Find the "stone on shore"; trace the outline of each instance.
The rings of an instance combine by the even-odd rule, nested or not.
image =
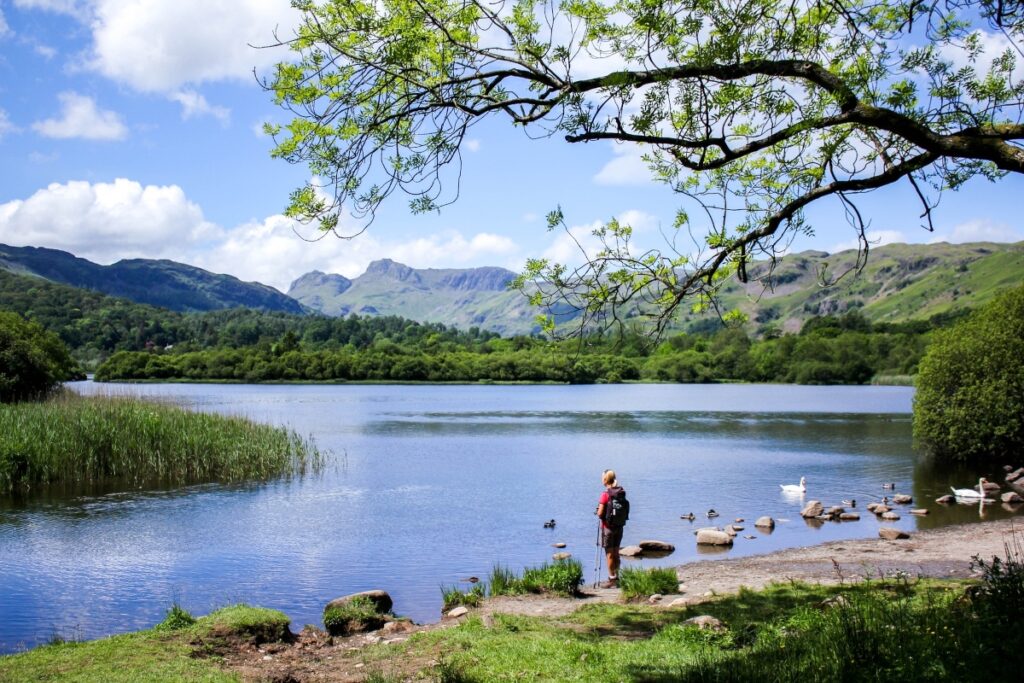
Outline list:
[[[697,534],[697,545],[731,546],[733,543],[733,537],[723,531],[708,529],[700,529]]]
[[[1001,502],[1011,504],[1024,502],[1024,498],[1023,498],[1015,492],[1012,491],[1002,494],[1001,498]]]
[[[638,545],[644,553],[654,552],[652,553],[669,553],[674,552],[675,548],[673,544],[667,542],[656,540],[641,540]]]
[[[946,505],[951,504],[955,502],[955,498],[952,494],[947,494],[938,498],[934,501],[939,504]]]
[[[619,551],[620,556],[631,557],[636,557],[642,555],[643,552],[639,545],[632,545],[630,546],[622,547]]]
[[[903,494],[897,494],[893,496],[893,502],[896,504],[900,504],[902,505],[911,503],[913,499],[911,495]]]
[[[325,611],[328,609],[346,606],[354,600],[364,598],[370,601],[378,613],[383,614],[390,612],[393,607],[393,601],[390,595],[384,590],[369,590],[340,597],[330,601],[325,607]]]
[[[458,618],[466,615],[470,612],[466,606],[458,606],[448,612],[446,615],[449,618]]]
[[[770,529],[768,530],[774,529],[775,525],[775,521],[772,517],[768,516],[763,516],[758,518],[754,524],[755,528]]]
[[[815,518],[821,515],[824,510],[823,504],[817,500],[810,500],[805,506],[800,513],[803,518]]]
[[[884,539],[889,540],[894,540],[909,539],[910,535],[906,532],[890,527],[883,527],[879,529],[879,536]]]

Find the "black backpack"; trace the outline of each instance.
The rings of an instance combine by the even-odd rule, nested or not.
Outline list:
[[[608,489],[609,501],[605,507],[605,518],[604,520],[608,527],[615,529],[623,528],[629,517],[630,504],[622,487],[613,487]]]

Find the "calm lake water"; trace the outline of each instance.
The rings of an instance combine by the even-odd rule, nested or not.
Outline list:
[[[324,602],[349,592],[382,587],[395,598],[395,611],[425,623],[440,618],[441,585],[455,585],[471,576],[486,578],[496,562],[517,569],[549,560],[557,540],[584,563],[588,583],[594,576],[597,500],[602,469],[616,468],[633,506],[624,544],[657,538],[678,546],[669,558],[641,561],[646,566],[678,564],[695,559],[743,556],[837,539],[876,536],[879,523],[868,513],[858,522],[808,525],[799,516],[802,498],[782,496],[778,485],[807,477],[807,498],[833,504],[855,497],[858,509],[888,493],[881,485],[889,481],[933,511],[927,518],[905,516],[893,525],[910,530],[980,519],[977,506],[942,508],[931,502],[951,485],[968,486],[983,472],[938,472],[917,463],[911,444],[910,387],[807,387],[764,385],[404,386],[99,385],[85,382],[71,385],[82,394],[117,393],[162,397],[198,410],[240,414],[310,434],[331,455],[329,469],[317,478],[236,486],[206,485],[173,490],[144,490],[70,497],[40,494],[28,499],[0,499],[0,653],[38,644],[54,636],[89,638],[153,626],[175,600],[196,615],[239,601],[280,609],[291,617],[295,631],[307,623],[319,624]],[[708,508],[719,511],[718,525],[746,517],[746,527],[731,550],[707,555],[696,547],[692,529],[706,525]],[[772,535],[753,530],[753,520],[767,513],[780,522]],[[1012,514],[996,505],[985,508],[986,520]],[[692,511],[699,517],[693,524],[679,517]],[[554,531],[542,526],[551,517],[558,521]]]

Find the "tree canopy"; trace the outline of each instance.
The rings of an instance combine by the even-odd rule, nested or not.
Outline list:
[[[910,183],[920,199],[926,229],[940,194],[978,176],[994,180],[1024,170],[1024,80],[1018,67],[1024,33],[1024,4],[1019,0],[378,0],[292,0],[304,18],[295,35],[281,38],[294,52],[264,84],[294,117],[284,126],[268,126],[276,141],[274,156],[308,165],[314,180],[293,192],[287,214],[341,235],[339,215],[351,215],[364,230],[380,205],[395,193],[409,195],[413,211],[432,211],[457,198],[461,146],[470,127],[488,117],[501,117],[535,135],[561,135],[569,143],[609,140],[640,146],[654,176],[680,195],[680,206],[665,249],[645,252],[631,248],[631,227],[612,221],[597,231],[604,247],[579,268],[531,259],[522,277],[538,304],[570,303],[585,310],[584,324],[616,321],[638,314],[651,316],[660,330],[681,304],[707,305],[722,282],[733,275],[746,282],[749,261],[776,258],[808,224],[803,211],[813,203],[831,198],[856,232],[866,257],[865,221],[856,204],[856,195],[898,182]],[[564,224],[560,210],[548,215],[551,228]],[[770,267],[755,275],[771,285]]]
[[[914,438],[937,457],[950,460],[965,460],[1000,457],[1019,453],[1024,442],[1024,335],[1024,285],[1005,292],[954,328],[938,332],[921,362],[914,404]]]
[[[84,377],[70,356],[66,347],[55,334],[46,330],[37,323],[24,320],[19,314],[0,311],[0,403],[41,397],[53,390],[60,382]]]

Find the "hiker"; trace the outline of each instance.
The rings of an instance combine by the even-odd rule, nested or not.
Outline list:
[[[626,498],[624,489],[618,484],[616,474],[612,469],[603,471],[602,482],[606,488],[600,497],[596,512],[600,520],[601,526],[601,547],[605,549],[608,569],[608,581],[601,585],[605,588],[613,588],[618,586],[618,573],[620,562],[619,551],[623,533],[623,527],[628,516],[629,504]]]

